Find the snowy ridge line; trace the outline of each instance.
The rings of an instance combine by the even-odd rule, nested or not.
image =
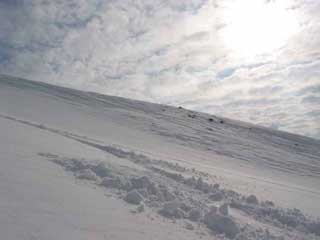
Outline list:
[[[154,155],[153,153],[145,151],[137,150],[131,150],[125,151],[123,146],[112,144],[114,145],[101,145],[98,143],[103,143],[103,141],[79,135],[65,131],[60,130],[45,126],[45,125],[19,119],[18,118],[2,114],[0,114],[0,117],[6,119],[14,121],[34,127],[38,128],[42,130],[57,134],[62,136],[79,142],[103,151],[113,155],[120,158],[125,158],[129,160],[147,163],[154,163],[159,162],[166,165],[173,165],[173,169],[175,165],[168,162],[158,159],[152,159],[146,155]],[[252,176],[236,172],[236,171],[229,170],[206,164],[202,164],[209,169],[217,169],[225,172],[255,180],[256,181],[263,182],[275,185],[280,186],[287,189],[293,189],[298,190],[302,192],[306,192],[317,195],[320,195],[320,191],[313,190],[299,187],[295,185],[294,186],[279,182],[275,182],[270,179],[254,177]],[[178,158],[166,157],[166,159],[173,160],[177,162],[184,163],[184,161]],[[203,174],[201,171],[197,171],[198,173]],[[142,153],[136,153],[140,151]]]
[[[2,74],[0,74],[0,83],[14,88],[35,90],[36,91],[47,95],[56,97],[57,99],[61,99],[65,100],[69,103],[74,104],[81,106],[81,104],[92,107],[99,105],[103,107],[123,108],[129,110],[133,109],[139,112],[148,113],[148,111],[153,109],[149,107],[150,103],[138,100],[128,99],[122,97],[116,96],[111,97],[101,94],[94,92],[87,92],[79,90],[41,82],[24,79]],[[152,105],[162,106],[162,105],[155,103]]]

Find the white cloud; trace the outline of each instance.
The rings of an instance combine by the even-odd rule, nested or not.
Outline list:
[[[320,138],[319,126],[320,116],[317,112],[320,80],[320,32],[319,19],[320,3],[316,1],[285,0],[280,3],[287,7],[281,11],[290,11],[289,16],[295,16],[299,26],[287,40],[284,36],[286,43],[271,52],[256,54],[248,58],[236,56],[236,52],[227,46],[222,35],[231,23],[224,13],[233,5],[233,0],[194,0],[190,1],[170,0],[154,0],[150,1],[134,0],[107,1],[99,0],[41,1],[35,0],[21,1],[0,1],[0,72],[86,90],[157,102],[183,105],[196,109],[253,122]],[[244,31],[236,34],[250,34]],[[251,4],[245,5],[244,12]],[[247,35],[240,39],[248,39]],[[265,21],[264,26],[270,26]]]

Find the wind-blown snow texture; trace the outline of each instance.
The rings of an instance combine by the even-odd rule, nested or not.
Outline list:
[[[320,141],[301,136],[268,129],[237,121],[190,111],[186,109],[153,104],[64,88],[0,75],[0,130],[1,134],[0,151],[1,160],[0,177],[0,231],[2,239],[200,239],[320,239],[320,145]]]

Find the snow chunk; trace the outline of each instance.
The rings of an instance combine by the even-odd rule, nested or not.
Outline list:
[[[83,179],[88,180],[95,181],[99,178],[97,176],[92,170],[88,169],[84,169],[82,170],[81,170],[75,174],[78,179]]]
[[[142,188],[143,189],[137,189],[137,190],[144,198],[148,198],[148,191],[146,189]]]
[[[229,207],[227,203],[222,204],[219,208],[219,212],[223,215],[228,216],[229,212]]]
[[[131,180],[133,188],[139,189],[140,188],[148,188],[151,184],[152,186],[152,184],[148,177],[144,176],[142,177],[136,178],[132,178]]]
[[[164,200],[167,201],[172,201],[176,198],[174,194],[172,193],[171,192],[167,187],[163,186],[160,189],[162,195]]]
[[[220,188],[220,185],[217,183],[216,182],[213,186],[213,190],[214,189],[216,190]]]
[[[219,201],[223,200],[223,196],[224,197],[222,193],[219,191],[218,191],[214,193],[209,196],[209,198],[213,201]]]
[[[318,236],[320,236],[320,222],[312,222],[308,224],[307,223],[307,228],[309,231],[310,232]]]
[[[116,178],[107,177],[103,178],[103,179],[100,184],[101,185],[107,188],[114,188],[118,189],[127,190],[130,188],[130,182],[127,180],[121,177],[117,176]]]
[[[188,218],[192,221],[196,221],[195,222],[200,220],[202,216],[202,212],[201,209],[197,208],[194,208],[190,210]]]
[[[148,194],[154,195],[158,195],[159,194],[159,190],[155,184],[151,181],[149,179],[147,176],[142,176],[144,177],[133,178],[132,177],[130,181],[131,183],[131,189],[144,189],[146,190]]]
[[[189,230],[194,230],[194,226],[190,223],[188,222],[185,224],[185,228]]]
[[[251,195],[246,198],[246,202],[252,204],[258,204],[259,202],[256,196],[255,195]]]
[[[182,203],[180,201],[176,200],[170,202],[168,202],[164,204],[162,208],[159,212],[162,215],[166,217],[178,218],[182,218],[186,215],[185,214],[181,208],[182,207]]]
[[[95,174],[99,176],[100,177],[104,177],[111,176],[111,170],[106,167],[104,163],[100,163],[100,164],[91,167],[91,170],[95,172]]]
[[[142,204],[138,206],[137,209],[138,214],[139,213],[144,212],[145,208],[146,207]]]
[[[135,190],[132,190],[128,193],[127,194],[124,198],[125,201],[132,204],[139,205],[143,199],[143,198],[138,191],[134,189]]]
[[[213,212],[210,212],[204,216],[204,222],[207,226],[209,228],[214,231],[218,233],[224,234],[228,237],[232,239],[240,232],[240,230],[237,224],[232,218],[218,214]]]

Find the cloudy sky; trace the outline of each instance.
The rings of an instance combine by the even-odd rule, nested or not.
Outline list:
[[[67,0],[0,0],[0,73],[12,75],[85,90],[155,102],[176,105],[255,123],[283,130],[320,138],[320,0]]]

